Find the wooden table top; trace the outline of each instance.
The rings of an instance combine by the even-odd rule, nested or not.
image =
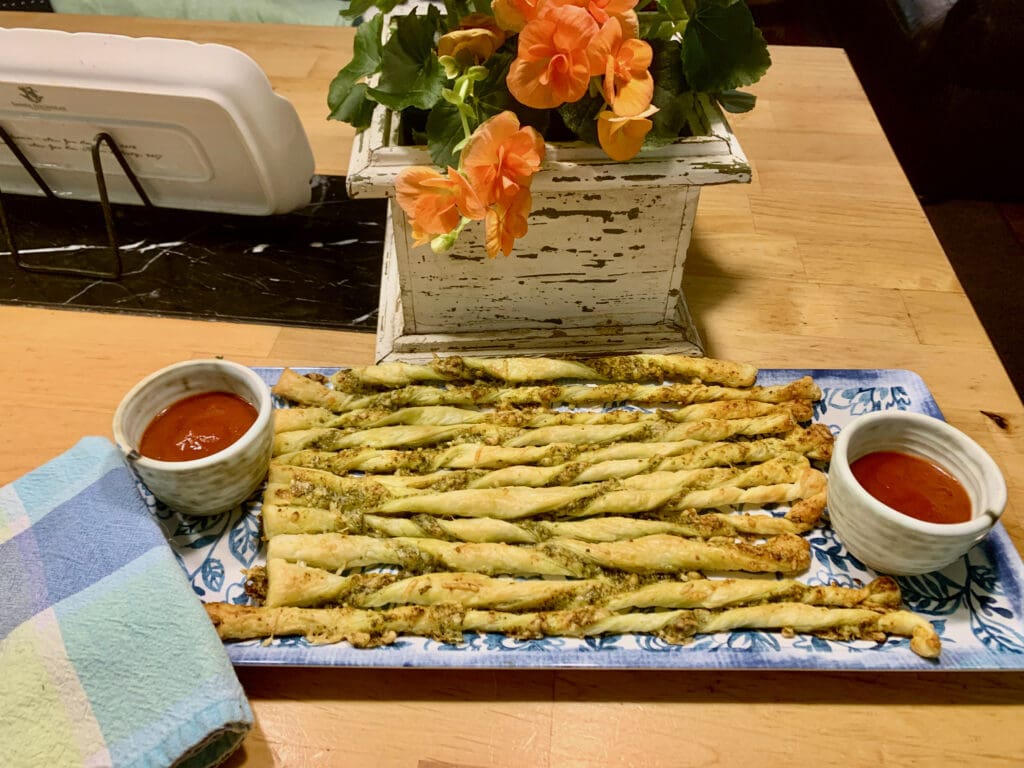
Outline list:
[[[752,758],[763,764],[838,766],[901,764],[1019,765],[1024,757],[1024,673],[810,673],[719,671],[666,673],[571,671],[287,670],[243,668],[238,671],[257,716],[257,727],[231,765],[495,766],[672,765],[731,766]],[[755,111],[730,119],[755,171],[753,184],[708,188],[703,191],[683,286],[710,355],[771,367],[908,368],[922,375],[949,421],[969,433],[991,452],[1006,474],[1011,496],[1003,521],[1019,550],[1024,542],[1024,449],[1019,434],[1024,417],[1019,399],[949,265],[841,49],[774,47],[772,71],[753,90],[760,98]],[[7,482],[62,452],[84,435],[110,435],[111,416],[121,396],[146,373],[178,360],[218,354],[251,365],[339,365],[372,363],[374,338],[367,334],[0,306],[0,420],[7,438],[0,443],[0,483]],[[346,126],[326,121],[325,93],[330,80],[351,54],[352,30],[6,12],[0,24],[178,37],[237,46],[261,63],[276,89],[296,103],[310,137],[321,174],[344,174],[352,135]]]

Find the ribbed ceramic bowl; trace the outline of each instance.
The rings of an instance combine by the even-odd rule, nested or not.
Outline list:
[[[157,371],[139,382],[124,398],[114,414],[113,431],[115,441],[140,478],[155,496],[176,511],[189,515],[204,516],[222,513],[235,507],[250,496],[264,480],[269,464],[273,437],[272,402],[269,388],[253,370],[233,362],[214,359],[181,362]],[[257,409],[257,420],[235,443],[218,452],[202,458],[186,461],[161,461],[141,456],[138,452],[139,443],[146,428],[155,416],[169,406],[185,397],[212,391],[224,391],[237,394]]]
[[[993,460],[975,441],[940,419],[920,414],[897,411],[883,411],[859,417],[842,429],[835,444],[829,472],[828,509],[832,526],[849,552],[875,571],[893,575],[915,575],[939,570],[956,561],[986,536],[1001,516],[1007,502],[1007,489],[1003,475]],[[928,523],[900,513],[871,496],[854,477],[850,465],[865,454],[882,450],[913,454],[933,462],[952,474],[963,486],[971,500],[972,518],[967,522],[952,524]]]

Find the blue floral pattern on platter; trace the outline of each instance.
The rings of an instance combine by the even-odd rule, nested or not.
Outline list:
[[[865,641],[837,642],[804,635],[788,638],[778,633],[751,631],[699,636],[683,647],[646,635],[622,635],[581,639],[559,638],[519,641],[497,634],[467,634],[463,643],[452,645],[416,637],[401,638],[394,645],[361,650],[344,643],[317,646],[297,638],[227,643],[228,654],[236,665],[459,668],[750,669],[911,670],[1024,669],[1024,605],[1022,599],[1024,564],[1001,524],[960,561],[937,573],[898,579],[907,607],[931,619],[944,644],[939,661],[927,661],[912,653],[905,638],[891,638],[883,643]],[[172,513],[151,497],[147,498],[194,589],[202,600],[247,604],[244,570],[264,561],[259,531],[260,492],[229,515],[210,518],[188,518]],[[879,410],[901,409],[943,417],[921,377],[906,370],[804,370],[778,369],[761,371],[759,384],[781,383],[810,374],[825,393],[815,410],[815,420],[825,424],[835,433],[857,416]],[[809,533],[813,559],[802,579],[811,584],[861,585],[876,575],[849,554],[829,527]],[[256,369],[268,384],[276,382],[281,369]],[[311,369],[330,374],[335,369]]]

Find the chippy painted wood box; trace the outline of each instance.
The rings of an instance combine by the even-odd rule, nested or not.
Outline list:
[[[750,181],[750,166],[718,107],[703,100],[697,134],[622,163],[609,160],[599,148],[580,143],[547,144],[545,164],[532,182],[533,206],[527,235],[517,241],[510,257],[487,258],[483,242],[483,222],[471,222],[452,251],[436,255],[427,245],[414,247],[408,220],[394,200],[390,202],[378,323],[377,360],[421,360],[439,352],[481,355],[533,354],[577,352],[651,351],[703,354],[702,344],[692,324],[680,284],[702,185]],[[425,147],[398,145],[398,116],[378,108],[373,124],[355,138],[347,181],[351,197],[393,197],[395,176],[407,165],[433,165]]]

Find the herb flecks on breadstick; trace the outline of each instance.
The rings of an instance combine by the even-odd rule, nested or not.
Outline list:
[[[620,571],[642,574],[673,574],[700,570],[721,572],[780,573],[792,574],[805,570],[810,562],[809,547],[806,540],[798,536],[782,534],[761,543],[750,543],[721,539],[699,540],[661,534],[655,534],[624,541],[594,542],[557,538],[535,545],[512,545],[501,543],[455,543],[441,540],[403,537],[385,538],[326,533],[317,535],[283,534],[269,539],[267,559],[277,558],[338,572],[375,566],[392,565],[416,572],[450,571],[471,571],[491,575],[589,577],[608,571]]]
[[[265,504],[262,511],[264,532],[268,538],[285,533],[325,533],[329,532],[398,537],[429,538],[469,542],[539,543],[554,538],[572,538],[587,541],[619,541],[657,533],[696,538],[751,536],[762,537],[804,533],[818,526],[825,504],[824,493],[796,502],[783,518],[770,515],[707,512],[701,513],[693,509],[659,513],[653,519],[617,516],[598,517],[571,521],[550,521],[542,520],[508,521],[489,518],[448,518],[419,514],[408,517],[387,516],[326,508]]]
[[[277,455],[310,449],[336,451],[360,447],[387,449],[401,449],[443,445],[450,443],[476,443],[517,447],[563,444],[582,446],[606,445],[622,442],[646,442],[667,443],[697,440],[705,442],[720,441],[739,436],[784,435],[800,428],[789,412],[778,412],[753,418],[711,419],[680,423],[657,421],[625,423],[563,424],[533,428],[522,428],[489,423],[445,425],[402,425],[355,429],[317,428],[275,433],[273,453]]]
[[[332,376],[332,384],[340,391],[361,391],[368,388],[392,389],[419,383],[495,381],[510,385],[571,379],[590,381],[635,382],[659,382],[667,380],[699,381],[737,387],[752,386],[756,380],[757,370],[754,366],[722,360],[673,355],[637,354],[625,356],[611,356],[577,360],[537,357],[484,358],[451,356],[436,358],[428,363],[419,365],[397,362],[345,369]]]
[[[770,603],[711,611],[702,609],[622,613],[594,607],[562,611],[512,613],[499,611],[463,609],[455,605],[405,606],[384,610],[368,610],[349,607],[330,608],[254,607],[212,602],[205,607],[220,636],[225,640],[294,635],[302,635],[314,643],[331,643],[345,640],[361,648],[393,643],[402,635],[427,636],[444,643],[459,644],[467,632],[497,632],[525,640],[551,636],[580,637],[629,633],[653,634],[670,643],[686,643],[698,635],[738,630],[764,630],[811,634],[844,641],[863,639],[882,643],[888,635],[910,636],[910,649],[925,658],[937,658],[941,642],[930,623],[907,611],[880,612],[863,608],[833,608],[794,603]]]
[[[670,609],[719,608],[783,601],[835,607],[865,607],[880,610],[900,608],[901,599],[899,587],[890,577],[877,578],[864,587],[844,587],[833,585],[807,585],[793,579],[674,579],[642,577],[632,574],[571,580],[519,579],[489,576],[471,572],[433,573],[413,576],[376,573],[337,574],[330,571],[274,558],[266,565],[266,589],[258,596],[267,607],[293,606],[306,607],[341,604],[362,608],[382,608],[408,604],[428,606],[453,603],[468,608],[508,611],[569,609],[596,605],[617,611],[645,608]]]
[[[822,392],[808,375],[785,385],[767,386],[733,387],[698,384],[653,384],[623,383],[588,385],[580,384],[510,387],[494,386],[485,384],[447,387],[412,385],[388,391],[365,395],[344,393],[327,387],[290,369],[285,369],[273,390],[274,394],[301,405],[322,407],[339,413],[365,408],[397,409],[402,407],[443,405],[454,406],[496,407],[511,406],[594,406],[612,402],[679,406],[721,400],[752,400],[769,403],[778,403],[795,400],[818,400]]]
[[[444,469],[462,470],[481,469],[487,470],[519,466],[555,466],[575,462],[597,464],[607,461],[626,461],[649,462],[662,469],[677,470],[759,463],[786,452],[800,453],[814,460],[828,460],[833,437],[821,424],[807,429],[794,430],[784,436],[735,441],[706,442],[691,440],[668,443],[619,443],[603,448],[562,444],[514,448],[471,444],[461,444],[437,448],[401,450],[368,448],[354,448],[337,451],[301,450],[276,456],[274,462],[318,469],[341,475],[353,472],[373,474],[425,474]]]
[[[767,403],[751,400],[727,400],[695,404],[674,409],[596,411],[555,411],[534,407],[494,410],[484,410],[446,406],[425,406],[401,408],[397,410],[362,409],[339,413],[317,406],[280,409],[275,412],[275,432],[322,428],[369,428],[404,424],[417,425],[443,425],[492,423],[524,428],[571,424],[629,423],[664,420],[680,423],[708,419],[727,419],[752,418],[786,411],[798,422],[808,421],[813,414],[810,401],[796,400],[779,403]]]

